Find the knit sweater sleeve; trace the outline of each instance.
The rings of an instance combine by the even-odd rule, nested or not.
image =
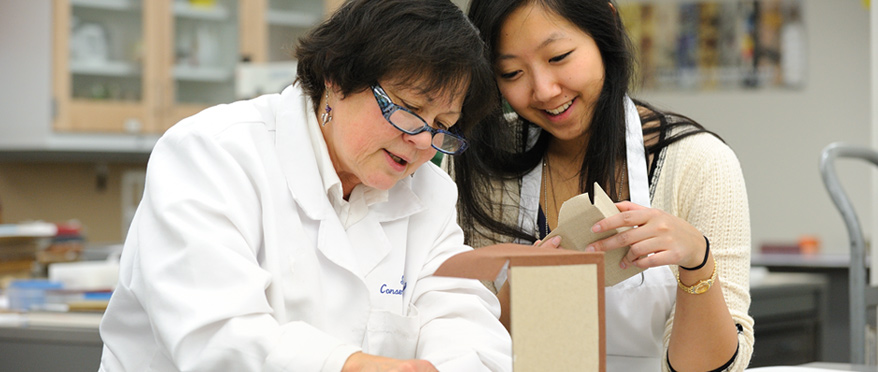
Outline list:
[[[678,141],[668,147],[656,183],[653,206],[686,220],[710,239],[711,250],[718,264],[718,275],[726,304],[734,321],[739,327],[737,356],[727,371],[744,371],[749,363],[754,345],[753,320],[748,314],[750,302],[749,281],[751,242],[748,200],[742,171],[738,160],[732,149],[710,134],[697,134]],[[673,327],[674,310],[672,310],[666,324],[664,335],[664,348],[666,352]],[[664,372],[669,370],[666,361],[662,363]],[[672,270],[677,273],[678,267],[672,266]]]

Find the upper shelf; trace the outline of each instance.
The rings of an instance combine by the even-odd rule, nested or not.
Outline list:
[[[81,62],[71,61],[70,66],[70,70],[72,74],[99,76],[114,77],[131,77],[140,75],[140,69],[135,64],[128,62],[116,61],[94,62]]]
[[[201,66],[176,65],[173,72],[175,79],[185,81],[210,82],[226,82],[231,80],[234,75],[234,70],[229,68]]]
[[[266,15],[267,21],[271,25],[305,28],[311,27],[319,23],[321,16],[304,12],[273,10]]]
[[[139,3],[133,0],[71,0],[71,5],[78,7],[84,7],[109,10],[131,10],[140,8]]]
[[[174,2],[173,9],[173,13],[178,17],[195,19],[206,20],[224,21],[229,19],[230,13],[226,7],[220,4],[207,7],[203,6],[194,6],[187,3]]]

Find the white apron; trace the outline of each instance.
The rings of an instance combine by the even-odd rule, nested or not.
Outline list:
[[[668,265],[649,269],[605,290],[605,302],[607,371],[661,371],[661,360],[664,356],[662,341],[666,322],[675,303],[676,281]],[[641,123],[636,107],[631,99],[625,97],[626,119],[626,151],[630,200],[638,205],[650,206],[646,164]],[[522,178],[521,200],[518,224],[526,231],[535,231],[539,205],[539,193],[543,171],[541,163]]]

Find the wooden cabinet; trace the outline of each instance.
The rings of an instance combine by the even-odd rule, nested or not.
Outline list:
[[[256,63],[291,60],[295,41],[324,18],[324,4],[322,0],[217,0],[207,7],[194,5],[189,1],[176,0],[172,5],[171,11],[173,18],[165,28],[172,37],[163,41],[165,45],[172,45],[173,49],[167,52],[174,56],[170,74],[163,73],[160,77],[170,77],[170,81],[165,84],[173,88],[160,90],[169,94],[164,96],[161,106],[169,108],[160,125],[162,131],[174,123],[211,105],[235,100],[235,65],[240,62],[252,62]]]
[[[181,119],[191,115],[209,106],[234,100],[235,66],[241,59],[238,45],[259,42],[254,40],[243,40],[239,31],[240,9],[251,3],[246,0],[225,0],[209,1],[207,5],[200,5],[196,2],[186,1],[153,1],[163,16],[158,20],[162,25],[163,32],[158,47],[162,49],[158,54],[163,57],[158,66],[160,73],[159,130],[163,131]]]
[[[54,116],[53,125],[56,131],[131,132],[149,131],[155,122],[155,111],[150,108],[155,106],[156,86],[145,82],[156,80],[158,72],[155,57],[151,54],[159,24],[154,21],[155,14],[146,10],[140,0],[54,0],[52,9],[53,41],[52,55]]]
[[[240,47],[242,56],[254,63],[284,61],[291,60],[295,41],[309,29],[321,22],[328,9],[332,4],[319,1],[275,0],[251,0],[249,6],[242,10],[242,43]],[[260,42],[245,43],[243,40],[256,40]]]
[[[0,118],[0,150],[149,151],[157,136],[179,120],[212,105],[235,101],[236,67],[241,61],[263,62],[289,60],[297,37],[321,21],[328,9],[334,9],[333,0],[62,0],[26,2],[0,0],[5,2],[0,17],[0,47],[4,52],[0,59],[0,80],[9,83],[0,94],[0,112],[7,114]]]

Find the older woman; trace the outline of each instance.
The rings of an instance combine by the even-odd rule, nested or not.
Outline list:
[[[169,130],[157,144],[149,161],[145,194],[131,228],[122,256],[120,280],[100,328],[105,347],[100,370],[297,371],[467,370],[510,370],[510,337],[498,321],[499,303],[478,281],[431,276],[444,259],[465,250],[462,231],[455,222],[456,187],[449,177],[428,161],[439,151],[453,155],[466,150],[465,128],[483,116],[479,109],[490,106],[491,73],[480,37],[459,9],[446,0],[353,0],[299,42],[297,83],[281,93],[215,107],[184,120]]]

